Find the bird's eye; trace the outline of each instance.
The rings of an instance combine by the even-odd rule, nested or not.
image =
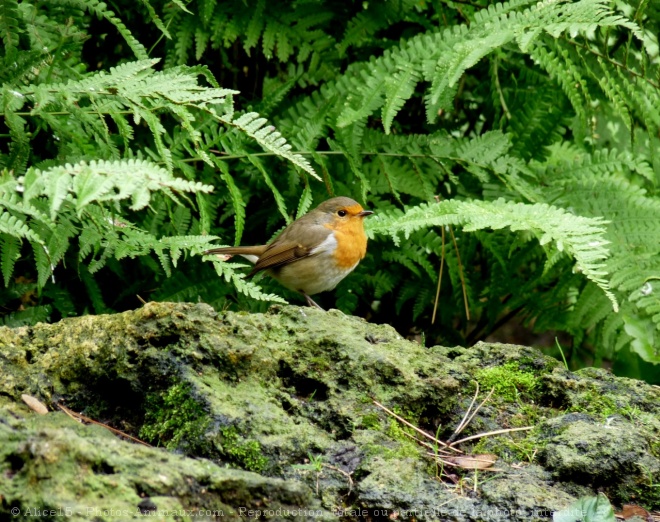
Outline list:
[[[338,210],[337,213],[337,215],[341,217],[345,217],[347,215],[347,211],[345,210]]]

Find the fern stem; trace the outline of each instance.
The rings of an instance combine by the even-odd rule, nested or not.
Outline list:
[[[439,270],[438,281],[434,305],[431,324],[433,325],[435,322],[436,316],[439,300],[440,295],[441,285],[445,260],[445,248],[446,240],[445,231],[445,227],[441,227],[442,245],[441,263]]]
[[[403,153],[398,153],[371,151],[359,151],[358,154],[364,156],[373,156],[396,157],[430,159],[434,160],[441,159],[451,160],[460,163],[468,163],[488,169],[488,165],[477,163],[473,161],[468,161],[464,158],[452,156],[446,156],[418,153],[411,154]],[[276,154],[269,152],[250,153],[231,155],[224,155],[221,151],[215,150],[209,150],[219,155],[220,160],[242,159],[251,156],[256,156],[260,157],[269,156],[275,156]],[[344,151],[296,151],[296,154],[303,155],[345,155]],[[187,162],[191,162],[202,161],[198,158],[188,158],[180,161]]]
[[[453,228],[449,225],[449,229],[456,252],[459,272],[459,276],[461,280],[462,291],[463,293],[464,303],[466,315],[466,318],[469,322],[470,318],[470,314],[466,287],[463,268],[458,247],[456,239],[453,230]]]
[[[656,89],[660,89],[660,84],[657,83],[649,79],[643,75],[631,69],[624,64],[620,63],[606,55],[601,53],[586,45],[569,38],[565,38],[567,42],[579,47],[605,60],[614,66],[622,69],[631,75],[639,78],[643,80],[650,85]]]
[[[27,112],[16,112],[13,114],[20,116],[37,116],[43,114],[53,116],[61,116],[72,115],[73,113],[69,111],[59,111],[55,112],[41,112],[37,113]],[[96,110],[98,111],[81,111],[88,114],[100,115],[119,114],[131,115],[134,114],[134,111],[121,111],[105,112]]]
[[[512,116],[505,101],[499,78],[498,70],[499,58],[495,57],[493,67],[494,69],[493,73],[496,87],[501,105],[505,115],[508,120],[511,120]]]

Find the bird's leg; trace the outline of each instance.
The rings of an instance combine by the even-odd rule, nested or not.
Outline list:
[[[324,311],[324,309],[317,304],[311,297],[304,292],[302,292],[302,293],[306,300],[308,305],[311,307],[314,307],[320,310]]]

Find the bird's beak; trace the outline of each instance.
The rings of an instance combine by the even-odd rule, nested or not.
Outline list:
[[[366,217],[375,213],[372,211],[364,210],[357,214],[357,216],[362,217]]]

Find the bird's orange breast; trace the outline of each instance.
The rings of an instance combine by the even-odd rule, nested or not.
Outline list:
[[[328,228],[334,231],[334,237],[337,242],[337,246],[333,254],[338,267],[348,270],[352,270],[357,264],[366,255],[367,237],[364,231],[363,220],[362,216],[353,216],[345,221],[335,222],[324,225]],[[357,205],[358,208],[354,213],[352,208],[346,209],[352,214],[356,214],[362,211],[362,207]]]

